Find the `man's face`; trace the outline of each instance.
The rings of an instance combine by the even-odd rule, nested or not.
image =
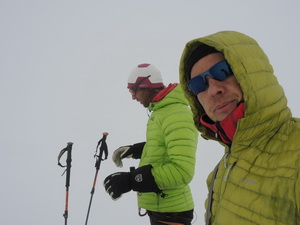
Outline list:
[[[206,89],[198,94],[197,95],[198,100],[203,107],[207,115],[214,121],[222,121],[236,108],[238,103],[243,99],[243,94],[241,88],[233,74],[223,81],[219,81],[212,78],[206,75],[207,85]],[[200,74],[204,73],[212,67],[217,63],[225,59],[222,53],[214,53],[206,56],[196,62],[192,68],[191,73],[191,79]]]
[[[135,91],[131,90],[129,90],[129,91],[131,95],[133,100],[135,100],[141,104],[146,108],[148,107],[152,99],[152,97],[150,89],[144,89],[140,88]]]

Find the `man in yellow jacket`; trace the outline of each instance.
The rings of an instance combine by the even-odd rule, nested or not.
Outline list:
[[[113,200],[117,200],[124,194],[132,190],[137,192],[138,204],[139,210],[144,209],[149,217],[151,225],[173,224],[180,225],[191,225],[193,217],[194,203],[191,190],[189,185],[192,180],[194,175],[198,134],[193,122],[193,117],[180,85],[176,83],[171,84],[165,87],[162,81],[161,72],[152,64],[145,63],[135,66],[129,76],[127,88],[128,88],[132,98],[147,108],[151,113],[148,119],[146,134],[146,142],[123,146],[115,150],[113,154],[113,160],[117,166],[122,166],[122,160],[126,158],[140,159],[139,167],[129,172],[120,172],[114,173],[106,177],[104,181],[104,185],[106,190]],[[144,213],[138,213],[142,216]]]
[[[194,115],[194,123],[204,138],[217,141],[225,147],[225,153],[220,162],[208,177],[207,181],[209,192],[206,204],[206,224],[217,225],[296,225],[300,223],[300,119],[292,117],[284,92],[274,75],[274,71],[267,57],[255,40],[241,33],[232,31],[223,31],[204,37],[192,40],[187,43],[183,52],[180,64],[180,79],[181,83]]]

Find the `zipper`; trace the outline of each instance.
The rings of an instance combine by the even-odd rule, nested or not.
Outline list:
[[[218,172],[219,166],[222,160],[223,160],[224,167],[226,171],[225,172],[224,179],[223,177],[224,182],[227,182],[230,173],[235,166],[236,164],[236,162],[235,162],[228,167],[228,161],[231,151],[230,147],[229,149],[224,155],[222,159],[216,166],[213,172],[213,174],[211,182],[209,189],[208,200],[206,211],[205,225],[209,225],[210,223],[211,214],[213,198],[213,194],[214,182],[216,178]],[[222,187],[222,183],[221,182],[220,192],[223,192],[221,191]]]
[[[236,162],[235,162],[231,165],[230,166],[227,170],[224,177],[224,181],[227,182],[228,180],[229,173],[230,173],[236,164]]]
[[[229,147],[228,151],[224,154],[223,159],[224,168],[226,169],[228,166],[228,159],[231,152],[231,148]]]
[[[220,124],[220,123],[218,120],[216,123],[216,127],[217,129],[215,134],[216,138],[219,138],[219,136],[222,141],[222,137],[227,143],[231,143],[232,142],[229,137],[228,137]]]
[[[157,206],[161,205],[160,204],[160,198],[164,198],[168,197],[168,194],[166,194],[162,191],[158,193],[156,193],[157,199]]]

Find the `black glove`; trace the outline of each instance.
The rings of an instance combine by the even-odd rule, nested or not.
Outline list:
[[[121,167],[123,166],[122,159],[125,158],[129,158],[140,159],[142,154],[143,149],[146,142],[140,142],[142,143],[137,143],[133,145],[123,146],[120,147],[113,152],[112,159],[114,163],[115,163],[117,167]]]
[[[109,194],[113,200],[116,200],[122,196],[122,194],[128,192],[132,190],[132,187],[130,181],[130,172],[119,172],[109,175],[104,181],[104,186],[106,190]]]
[[[161,191],[158,187],[151,172],[152,167],[151,165],[147,165],[136,169],[130,172],[119,172],[112,174],[105,178],[104,183],[105,188],[113,200],[116,200],[122,196],[122,194],[123,194],[132,190],[139,192],[150,192],[161,193]]]

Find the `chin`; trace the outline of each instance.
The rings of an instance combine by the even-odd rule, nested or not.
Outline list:
[[[228,117],[231,113],[228,113],[228,114],[220,116],[217,117],[215,121],[222,121]]]

